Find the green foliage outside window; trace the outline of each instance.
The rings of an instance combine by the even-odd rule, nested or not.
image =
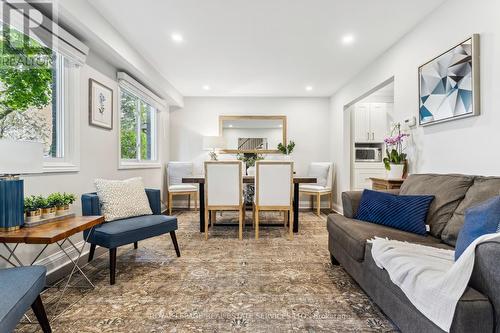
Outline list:
[[[36,109],[42,109],[47,107],[52,103],[55,72],[52,65],[55,61],[55,55],[50,48],[44,47],[37,41],[27,37],[22,33],[5,25],[0,27],[0,139],[6,137],[19,140],[40,140],[46,142],[51,142],[50,132],[52,126]],[[56,147],[51,147],[52,152]]]

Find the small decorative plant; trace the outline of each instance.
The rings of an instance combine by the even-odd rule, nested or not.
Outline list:
[[[245,154],[237,154],[237,159],[245,163],[246,168],[248,171],[248,168],[256,166],[255,165],[256,161],[261,160],[265,159],[264,158],[261,154],[247,153]]]
[[[401,131],[401,124],[397,122],[394,126],[391,132],[391,136],[384,139],[386,146],[386,156],[383,160],[386,169],[389,171],[391,170],[391,165],[405,165],[407,158],[407,154],[403,151],[407,148],[404,144],[405,141],[410,135]]]
[[[65,193],[61,194],[59,191],[48,196],[47,200],[50,206],[55,207],[56,207],[56,211],[57,215],[63,215],[69,211],[69,205],[73,204],[77,197],[73,194],[69,194]]]
[[[38,199],[37,197],[32,195],[33,196],[26,197],[24,200],[24,211],[26,215],[26,221],[27,223],[34,222],[40,220],[41,216],[41,209],[39,206]]]
[[[76,200],[76,195],[75,195],[71,193],[67,194],[68,193],[63,193],[63,197],[64,203],[65,205],[69,205],[73,204]]]
[[[278,144],[277,148],[282,154],[286,155],[290,155],[293,151],[295,147],[295,143],[294,141],[290,141],[288,145],[286,145],[286,146],[281,143]]]
[[[35,196],[29,196],[31,197],[26,197],[24,200],[24,212],[26,213],[30,213],[36,211],[37,211],[40,209],[37,205],[36,198]]]
[[[64,197],[62,193],[57,192],[50,194],[47,198],[48,204],[52,207],[61,207],[65,205],[64,201]]]

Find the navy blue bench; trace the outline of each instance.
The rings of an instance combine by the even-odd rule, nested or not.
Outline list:
[[[44,289],[46,280],[46,268],[42,266],[31,266],[27,267],[21,267],[2,269],[0,271],[0,332],[12,332],[15,328],[30,306],[38,320],[44,333],[51,332],[51,328],[45,312],[43,304],[40,297],[40,292]]]
[[[92,261],[95,251],[96,245],[109,249],[110,265],[110,285],[115,284],[116,266],[116,249],[120,246],[134,243],[134,248],[138,249],[138,241],[161,235],[166,233],[170,233],[177,257],[180,257],[180,252],[177,241],[175,232],[178,228],[176,217],[161,215],[161,207],[160,190],[150,189],[145,189],[153,215],[142,216],[124,219],[102,224],[94,228],[88,239],[91,246],[88,261]],[[89,216],[102,215],[99,199],[96,193],[82,194],[82,215]],[[87,239],[90,231],[88,230],[84,232],[84,239]]]

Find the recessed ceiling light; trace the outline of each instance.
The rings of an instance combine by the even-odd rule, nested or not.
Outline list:
[[[305,89],[307,91],[312,91],[313,89],[313,87],[311,86],[306,86]]]
[[[205,85],[201,88],[203,88],[203,90],[207,91],[211,90],[211,87],[209,85]]]
[[[350,34],[349,34],[342,36],[342,42],[344,45],[348,45],[353,43],[355,40],[355,39],[354,35]]]
[[[184,40],[182,35],[178,33],[173,33],[171,36],[172,40],[177,43],[183,42],[183,40]]]
[[[231,128],[234,126],[231,124],[228,126]]]

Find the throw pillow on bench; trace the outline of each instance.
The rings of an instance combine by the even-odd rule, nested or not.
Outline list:
[[[361,199],[357,213],[355,218],[359,220],[387,226],[404,231],[422,235],[426,235],[426,221],[427,215],[430,205],[434,198],[432,195],[397,195],[381,192],[369,190],[364,190]]]

